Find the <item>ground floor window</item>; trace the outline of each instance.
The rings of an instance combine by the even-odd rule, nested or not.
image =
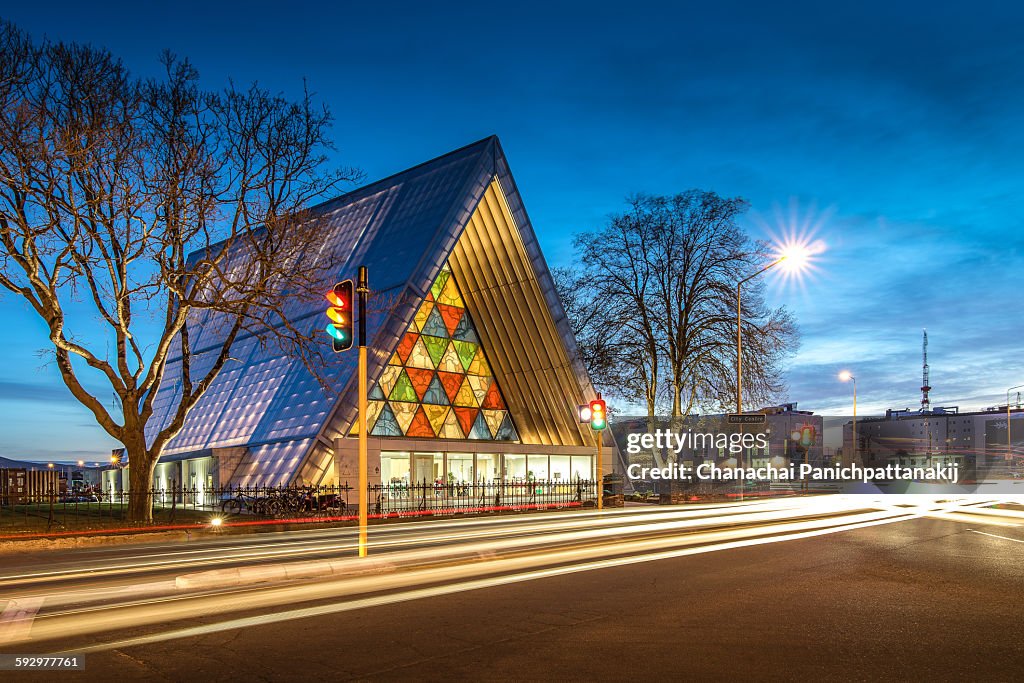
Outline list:
[[[447,475],[449,483],[465,483],[474,481],[474,457],[472,453],[449,453],[447,456]]]
[[[533,480],[547,481],[549,477],[548,455],[529,455],[527,459],[527,478]]]
[[[406,452],[381,452],[381,483],[385,485],[396,485],[407,486],[410,482],[410,454]]]
[[[406,488],[411,485],[420,485],[424,482],[437,485],[460,483],[489,483],[503,478],[507,481],[526,481],[530,480],[564,482],[593,479],[593,457],[588,455],[552,455],[530,454],[412,452],[399,452],[383,451],[381,455],[381,484],[388,486]]]
[[[518,480],[523,481],[527,479],[527,459],[525,455],[511,454],[506,454],[504,457],[505,465],[504,469],[505,473],[505,478],[509,480]]]
[[[487,483],[500,478],[501,474],[501,458],[499,454],[477,454],[476,482],[481,483]]]

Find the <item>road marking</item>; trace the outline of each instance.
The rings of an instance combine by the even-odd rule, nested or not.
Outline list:
[[[34,597],[17,600],[11,600],[0,616],[0,642],[13,642],[27,638],[35,617],[37,613],[44,603],[45,597]]]
[[[1010,541],[1020,543],[1024,543],[1024,540],[1011,538],[994,534],[969,529],[968,531],[974,533],[988,536]]]

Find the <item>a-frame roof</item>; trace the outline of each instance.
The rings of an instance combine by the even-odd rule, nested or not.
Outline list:
[[[575,405],[593,393],[550,275],[498,139],[492,136],[317,206],[314,212],[324,231],[325,246],[338,266],[339,279],[354,277],[359,264],[369,267],[371,290],[395,302],[386,312],[368,316],[370,382],[380,372],[442,265],[448,261],[463,281],[474,283],[466,301],[481,327],[484,345],[496,355],[495,372],[503,386],[515,387],[518,398],[506,396],[525,443],[583,445],[587,437],[571,417]],[[226,366],[164,453],[183,455],[217,447],[246,446],[250,454],[238,471],[248,483],[275,484],[293,482],[316,450],[320,454],[345,432],[355,415],[355,352],[336,355],[329,371],[341,395],[326,393],[301,362],[262,347],[252,338],[238,340],[231,356],[238,361]],[[534,322],[519,314],[517,326],[501,325],[501,318],[513,313],[485,291],[501,284],[532,300],[544,333],[538,337]],[[170,361],[157,400],[154,428],[167,418],[176,394],[179,359]],[[529,346],[521,339],[507,339],[511,333],[542,338],[547,355],[535,368],[514,349]],[[322,303],[298,303],[289,318],[320,322]],[[195,374],[202,371],[203,352],[217,343],[213,336],[205,345],[201,331],[193,342]],[[495,269],[480,269],[490,253],[505,260]],[[496,276],[510,270],[529,277]],[[482,229],[495,244],[481,244]],[[195,320],[191,329],[202,329],[202,320]],[[468,232],[476,235],[473,247]]]

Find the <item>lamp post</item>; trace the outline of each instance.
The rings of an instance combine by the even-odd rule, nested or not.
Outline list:
[[[1012,466],[1012,453],[1011,430],[1010,396],[1010,392],[1015,389],[1024,388],[1024,384],[1008,388],[1006,393],[1007,397],[1006,403],[1007,417],[1007,460],[1009,465]]]
[[[856,378],[848,371],[842,371],[839,375],[839,379],[844,382],[848,381],[852,381],[853,385],[853,416],[852,425],[853,447],[853,458],[850,464],[855,464],[857,460],[858,445],[856,433],[856,399],[857,395],[856,386]]]
[[[741,288],[744,283],[758,276],[787,259],[789,255],[785,254],[753,274],[741,280],[737,284],[737,407],[736,411],[738,415],[743,412],[742,407],[742,348],[741,315]]]

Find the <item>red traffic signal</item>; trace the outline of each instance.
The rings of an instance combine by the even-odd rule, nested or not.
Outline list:
[[[345,351],[353,346],[353,323],[354,317],[353,294],[353,284],[351,279],[336,284],[334,288],[325,295],[330,305],[326,313],[331,322],[325,328],[332,340],[332,345],[335,352]]]
[[[816,431],[814,427],[810,425],[804,425],[800,431],[800,443],[804,448],[808,448],[814,444],[816,439]]]
[[[589,403],[590,413],[590,425],[593,430],[604,430],[607,426],[606,405],[604,399],[595,399]]]

